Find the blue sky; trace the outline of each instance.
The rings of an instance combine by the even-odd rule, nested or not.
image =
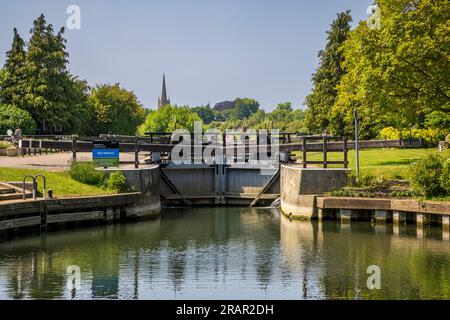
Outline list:
[[[126,1],[104,0],[75,0],[67,1],[45,0],[0,0],[0,64],[4,65],[5,55],[11,44],[13,27],[17,27],[22,37],[28,40],[32,22],[40,13],[44,13],[48,21],[58,28],[66,24],[68,5],[75,4],[81,8],[81,30],[66,30],[70,59],[70,69],[72,73],[88,81],[91,85],[120,82],[122,86],[135,92],[146,108],[155,108],[161,91],[162,72],[166,73],[168,93],[174,104],[195,106],[243,97],[256,98],[265,110],[271,110],[280,102],[291,101],[295,107],[301,107],[311,88],[311,76],[317,66],[317,53],[326,44],[326,31],[338,12],[351,9],[355,24],[368,16],[366,10],[373,0],[164,0],[130,0]]]

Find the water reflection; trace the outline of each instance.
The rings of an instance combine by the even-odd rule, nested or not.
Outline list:
[[[73,231],[63,231],[42,236],[36,236],[0,243],[0,299],[187,299],[244,299],[263,298],[278,299],[305,299],[338,298],[342,299],[403,298],[450,298],[450,242],[442,240],[442,232],[435,228],[423,227],[422,237],[418,238],[415,226],[372,225],[364,223],[349,224],[290,221],[275,210],[265,210],[234,208],[168,209],[159,220]],[[380,266],[382,274],[381,290],[372,291],[366,288],[367,268],[370,264]],[[79,266],[81,273],[78,285],[74,286],[67,271],[68,266]]]

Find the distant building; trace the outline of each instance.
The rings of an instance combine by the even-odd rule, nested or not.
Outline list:
[[[158,98],[158,109],[159,109],[171,103],[170,100],[170,98],[167,98],[166,84],[165,79],[165,74],[163,74],[163,80],[161,97]]]

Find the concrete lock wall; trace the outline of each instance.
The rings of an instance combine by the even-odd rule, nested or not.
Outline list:
[[[189,205],[233,205],[248,206],[277,171],[276,169],[272,170],[268,170],[255,166],[244,165],[240,166],[208,165],[169,165],[161,168],[162,171],[185,199]],[[180,197],[174,193],[165,181],[161,181],[161,193],[163,205],[178,205]],[[270,188],[267,189],[264,195],[264,199],[259,200],[259,204],[267,205],[277,198],[279,193],[279,181],[277,179]]]
[[[281,209],[284,214],[293,218],[306,219],[312,219],[317,218],[316,196],[339,189],[346,186],[348,169],[329,168],[325,169],[321,168],[303,168],[299,165],[282,165],[281,170]]]
[[[119,171],[123,173],[126,179],[127,185],[135,191],[141,192],[142,194],[135,203],[129,206],[126,211],[127,218],[140,218],[156,216],[160,214],[161,207],[160,196],[160,186],[159,165],[153,165],[148,167],[135,169],[136,168],[104,169],[105,174],[108,175],[113,172]]]

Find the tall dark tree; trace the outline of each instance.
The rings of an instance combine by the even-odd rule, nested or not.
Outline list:
[[[71,81],[69,73],[67,69],[68,55],[66,51],[65,40],[63,37],[64,29],[63,27],[55,35],[51,24],[47,24],[43,14],[33,23],[32,34],[29,42],[25,65],[26,81],[24,101],[22,105],[30,112],[42,130],[46,132],[51,132],[60,128],[65,129],[71,116],[71,104],[68,98],[67,92],[71,86]]]
[[[6,60],[0,81],[0,98],[3,103],[16,105],[20,107],[21,98],[22,94],[24,77],[24,68],[26,56],[25,48],[25,43],[19,34],[16,28],[14,28],[14,35],[11,50],[6,53]]]
[[[307,97],[306,102],[308,108],[307,123],[308,127],[311,132],[320,132],[329,129],[331,114],[331,109],[337,97],[337,87],[342,77],[346,72],[343,66],[344,58],[341,47],[344,42],[348,37],[351,29],[350,25],[352,18],[349,10],[338,14],[336,18],[331,25],[331,29],[327,32],[328,36],[327,38],[328,42],[324,50],[320,51],[318,55],[320,62],[319,66],[312,78],[313,84],[313,89],[311,94]]]

